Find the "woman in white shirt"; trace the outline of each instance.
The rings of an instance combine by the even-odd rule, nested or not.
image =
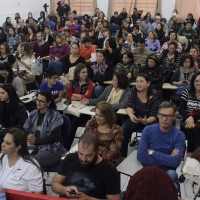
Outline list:
[[[21,44],[21,54],[18,56],[16,56],[16,60],[14,64],[14,68],[19,69],[19,71],[24,71],[25,73],[20,77],[22,81],[24,88],[25,94],[26,92],[26,87],[25,85],[34,81],[35,80],[35,76],[34,74],[30,74],[31,70],[31,64],[35,58],[35,56],[33,54],[33,50],[30,44],[31,43],[25,42]]]
[[[34,157],[30,154],[29,154],[27,146],[26,135],[20,129],[14,128],[9,130],[9,131],[5,136],[2,143],[1,148],[1,152],[2,154],[0,160],[0,186],[7,189],[11,189],[36,193],[42,193],[43,189],[42,173],[41,172],[40,167],[38,163]]]

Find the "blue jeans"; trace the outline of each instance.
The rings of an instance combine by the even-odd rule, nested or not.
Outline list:
[[[172,180],[173,182],[177,184],[178,182],[178,176],[175,170],[170,170],[166,171],[166,172]]]
[[[122,126],[124,137],[124,139],[122,143],[121,149],[121,153],[122,157],[127,157],[128,144],[131,138],[132,133],[144,128],[145,126],[141,123],[133,123],[130,119],[129,117]]]
[[[94,93],[97,99],[99,97],[99,95],[100,97],[103,92],[105,88],[105,86],[99,85],[94,88]]]

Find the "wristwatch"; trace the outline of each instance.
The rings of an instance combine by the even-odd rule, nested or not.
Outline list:
[[[155,151],[153,150],[151,150],[148,152],[150,156],[154,156],[153,155]]]

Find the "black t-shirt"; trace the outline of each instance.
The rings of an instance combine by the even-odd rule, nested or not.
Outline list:
[[[58,12],[59,16],[63,16],[65,12],[68,17],[68,13],[70,10],[70,8],[68,4],[64,4],[66,5],[61,6],[63,5],[58,6],[56,10]]]
[[[141,13],[136,13],[138,14],[133,14],[132,16],[133,24],[136,24],[136,20],[141,18]]]
[[[63,71],[66,75],[69,71],[69,68],[72,67],[76,66],[78,63],[82,63],[85,64],[85,60],[82,56],[78,56],[80,57],[73,63],[71,63],[69,57],[70,55],[67,56],[62,59],[63,69]]]
[[[13,65],[15,62],[15,58],[11,53],[9,56],[8,54],[5,58],[1,57],[0,58],[0,63],[3,62],[7,62],[11,65]]]
[[[99,163],[94,165],[88,169],[84,169],[80,167],[79,159],[78,157],[78,153],[72,153],[67,156],[61,164],[59,171],[58,169],[58,174],[65,176],[66,176],[66,178],[63,184],[65,186],[76,186],[78,190],[79,191],[91,197],[99,199],[105,199],[107,194],[108,195],[115,195],[120,193],[120,180],[119,175],[116,169],[110,164],[107,161],[103,160]],[[64,195],[62,195],[62,197],[67,197]]]

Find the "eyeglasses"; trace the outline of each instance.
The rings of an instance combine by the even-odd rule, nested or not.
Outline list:
[[[172,115],[167,115],[160,113],[158,113],[158,117],[160,118],[164,118],[165,117],[166,119],[170,119],[176,114]]]
[[[189,61],[184,61],[183,63],[185,64],[189,64],[191,62]]]
[[[39,103],[43,104],[48,101],[44,101],[42,100],[36,99],[36,102]]]

